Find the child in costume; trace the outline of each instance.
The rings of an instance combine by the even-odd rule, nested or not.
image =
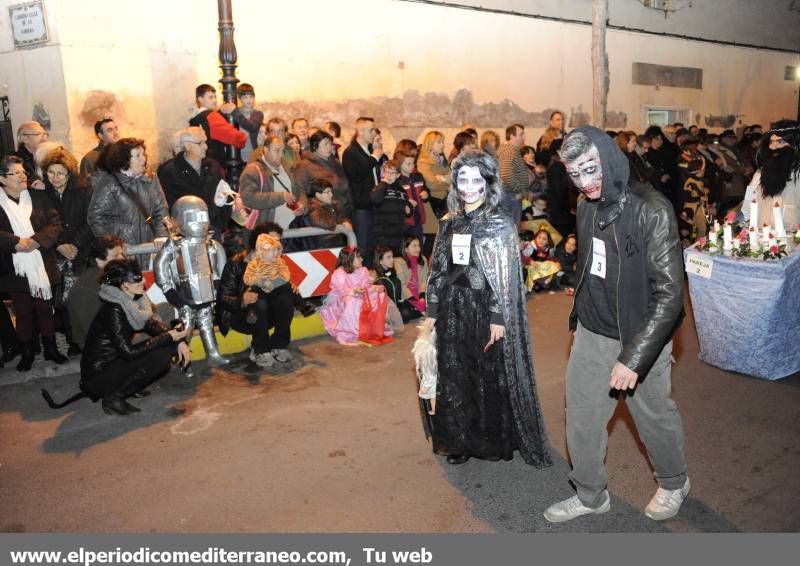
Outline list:
[[[327,332],[341,344],[351,346],[359,345],[360,337],[360,323],[363,301],[368,300],[372,311],[371,316],[379,318],[382,314],[385,321],[384,326],[383,337],[392,337],[393,331],[386,317],[387,299],[383,286],[373,285],[370,273],[363,265],[363,260],[359,248],[348,246],[340,251],[336,268],[331,279],[331,288],[319,312]]]

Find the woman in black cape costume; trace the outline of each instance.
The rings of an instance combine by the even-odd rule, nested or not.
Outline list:
[[[448,198],[449,213],[441,219],[432,257],[427,293],[428,325],[436,324],[438,376],[435,415],[430,419],[434,453],[448,456],[448,463],[460,464],[472,457],[490,460],[512,460],[514,450],[518,450],[526,463],[541,469],[552,464],[536,390],[521,265],[519,240],[513,221],[499,205],[502,200],[497,160],[485,154],[469,154],[455,160],[452,170],[453,183]],[[458,191],[458,175],[465,167],[476,180],[475,167],[485,182],[484,200],[467,205],[460,195],[475,197]],[[459,265],[453,260],[453,234],[471,235],[467,265]],[[491,334],[505,334],[487,349]]]

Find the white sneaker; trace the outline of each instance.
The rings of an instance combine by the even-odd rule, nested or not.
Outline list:
[[[666,490],[660,487],[645,509],[645,515],[651,519],[659,521],[668,519],[674,517],[678,512],[682,503],[687,496],[691,488],[688,476],[683,487],[675,490]]]
[[[288,349],[274,349],[271,353],[275,360],[279,362],[284,363],[292,361],[293,357],[291,353]]]
[[[607,491],[604,490],[603,494],[605,498],[604,502],[597,508],[591,508],[583,505],[577,495],[570,498],[551,505],[544,513],[545,519],[553,523],[565,522],[584,515],[607,513],[610,509],[610,497]]]
[[[270,352],[266,352],[255,355],[255,363],[261,367],[268,368],[272,367],[275,363],[275,359]]]

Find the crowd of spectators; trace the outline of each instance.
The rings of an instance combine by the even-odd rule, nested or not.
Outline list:
[[[488,129],[480,134],[468,124],[454,137],[448,157],[443,133],[429,130],[420,141],[401,139],[389,156],[374,118],[363,116],[354,121],[351,142],[343,142],[341,125],[328,121],[316,128],[303,117],[267,119],[257,108],[254,87],[243,83],[238,86],[239,104],[217,104],[216,89],[206,84],[196,87],[196,115],[174,136],[173,157],[160,164],[155,175],[148,174],[145,141],[121,135],[115,120],[106,117],[94,125],[98,144],[78,161],[63,145],[48,141],[47,131],[37,122],[24,122],[18,129],[18,151],[0,160],[0,288],[13,307],[16,329],[4,305],[0,310],[3,364],[18,358],[17,370],[28,372],[41,349],[45,359],[60,364],[68,359],[56,348],[55,331],[65,334],[71,357],[92,345],[93,325],[107,334],[118,330],[118,312],[130,312],[127,296],[136,302],[137,269],[125,262],[123,248],[168,236],[168,215],[173,202],[186,195],[200,196],[208,208],[212,236],[232,249],[217,308],[224,332],[230,327],[256,334],[254,358],[270,364],[287,348],[291,309],[299,303],[287,280],[273,289],[257,291],[242,280],[248,261],[260,258],[256,238],[266,234],[279,241],[283,230],[302,227],[354,232],[359,248],[351,253],[396,305],[405,322],[425,314],[426,266],[451,184],[451,164],[464,155],[482,152],[498,160],[504,207],[523,234],[523,263],[550,262],[545,275],[531,279],[530,290],[572,287],[574,277],[576,191],[558,154],[566,123],[563,113],[555,111],[536,146],[526,144],[525,126],[511,123],[501,134]],[[784,128],[765,136],[760,124],[716,134],[692,125],[649,126],[641,135],[631,131],[609,132],[630,162],[630,178],[662,192],[673,205],[685,246],[707,233],[709,224],[740,207],[750,184],[749,198],[758,196],[752,181],[765,153],[793,149],[796,172],[796,123],[784,122]],[[153,318],[162,322],[130,327],[155,335],[142,348],[118,343],[122,358],[151,354],[184,338],[163,325],[170,313],[153,311]],[[239,148],[246,164],[233,188],[227,184],[231,164],[226,158],[226,145]],[[124,369],[125,383],[116,388],[131,393],[153,377]],[[125,305],[113,313],[106,308],[101,287]],[[122,400],[110,397],[105,404],[114,412],[132,411]],[[797,176],[783,198],[796,211]],[[336,247],[337,236],[326,236],[312,244]],[[96,378],[102,363],[86,370]],[[105,312],[106,322],[97,322],[98,312]]]

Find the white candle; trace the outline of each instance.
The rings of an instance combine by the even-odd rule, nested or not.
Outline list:
[[[732,249],[732,226],[729,224],[725,224],[723,231],[723,236],[724,250],[728,250]]]
[[[749,229],[749,243],[751,251],[756,251],[758,248],[758,232],[752,225]]]
[[[765,224],[762,229],[762,239],[765,243],[769,241],[770,235],[770,228],[769,226]]]
[[[754,199],[750,204],[750,227],[758,227],[758,202]]]
[[[778,237],[782,237],[786,236],[785,229],[783,221],[782,213],[782,209],[779,203],[776,202],[775,206],[773,208],[774,226],[775,224],[776,234]]]
[[[720,227],[720,225],[718,221],[716,220],[715,219],[713,227],[713,231],[715,234],[719,231]]]

